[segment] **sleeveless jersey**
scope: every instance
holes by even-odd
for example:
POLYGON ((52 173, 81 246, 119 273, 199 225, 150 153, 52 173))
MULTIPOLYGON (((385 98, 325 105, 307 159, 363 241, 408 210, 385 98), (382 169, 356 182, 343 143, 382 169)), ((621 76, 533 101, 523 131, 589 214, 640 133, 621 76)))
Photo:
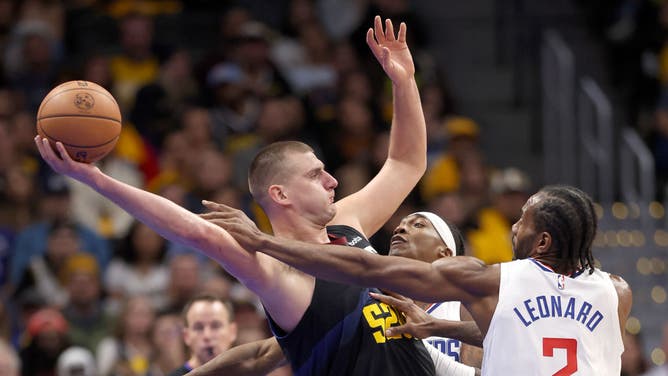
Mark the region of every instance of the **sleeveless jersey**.
MULTIPOLYGON (((316 279, 312 301, 295 329, 287 334, 268 316, 271 329, 289 360, 295 375, 365 376, 370 375, 399 376, 419 376, 434 375, 434 365, 429 354, 421 341, 407 336, 385 337, 385 328, 405 322, 403 316, 393 308, 370 297, 368 292, 379 292, 379 290, 337 283, 316 279)), ((353 228, 346 226, 327 227, 334 244, 343 240, 360 248, 370 247, 368 240, 353 228)))
MULTIPOLYGON (((436 318, 455 321, 460 321, 460 309, 461 303, 457 301, 451 301, 449 302, 435 303, 429 306, 426 311, 428 314, 436 318)), ((461 341, 449 338, 432 336, 424 339, 430 344, 447 356, 458 362, 460 362, 461 341)))
POLYGON ((621 355, 623 349, 618 314, 618 296, 609 275, 597 269, 591 275, 587 269, 568 277, 555 273, 548 267, 532 258, 500 264, 500 277, 499 300, 483 343, 484 349, 482 375, 488 375, 566 376, 571 375, 620 375, 621 355))

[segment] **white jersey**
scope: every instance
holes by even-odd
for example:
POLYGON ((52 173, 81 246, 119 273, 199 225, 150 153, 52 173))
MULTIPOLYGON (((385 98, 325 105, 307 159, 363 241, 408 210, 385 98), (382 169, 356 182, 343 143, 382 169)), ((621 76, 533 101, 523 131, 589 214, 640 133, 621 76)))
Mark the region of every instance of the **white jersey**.
POLYGON ((591 274, 586 270, 569 277, 555 273, 548 267, 533 259, 527 259, 500 264, 500 278, 499 299, 483 343, 484 349, 482 375, 566 376, 571 375, 620 375, 623 347, 618 315, 618 295, 608 274, 597 269, 591 274))
MULTIPOLYGON (((456 301, 450 301, 452 302, 435 303, 429 306, 426 310, 428 314, 436 318, 455 321, 460 321, 460 302, 456 301)), ((433 346, 441 352, 456 361, 460 362, 461 341, 442 337, 431 336, 433 337, 424 338, 426 342, 433 346)))

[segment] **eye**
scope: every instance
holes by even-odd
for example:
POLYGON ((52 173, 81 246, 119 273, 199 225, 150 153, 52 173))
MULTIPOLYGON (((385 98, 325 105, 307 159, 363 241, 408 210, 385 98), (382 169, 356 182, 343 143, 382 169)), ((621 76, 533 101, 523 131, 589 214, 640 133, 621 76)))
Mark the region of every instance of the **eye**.
POLYGON ((420 222, 415 222, 414 225, 414 227, 418 228, 422 228, 425 227, 425 224, 424 224, 420 222))

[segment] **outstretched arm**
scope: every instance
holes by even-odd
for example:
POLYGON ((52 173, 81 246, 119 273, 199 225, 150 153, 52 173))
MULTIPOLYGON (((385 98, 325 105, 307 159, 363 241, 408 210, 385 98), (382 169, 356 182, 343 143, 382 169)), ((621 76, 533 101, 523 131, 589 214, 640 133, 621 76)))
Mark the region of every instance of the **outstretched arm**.
POLYGON ((228 375, 247 376, 264 375, 279 367, 288 363, 275 337, 265 339, 245 344, 234 347, 224 352, 208 362, 186 374, 186 376, 201 376, 228 375))
POLYGON ((205 203, 209 209, 216 211, 201 215, 211 222, 225 228, 244 248, 265 253, 309 274, 324 279, 363 286, 372 286, 389 290, 423 301, 440 301, 457 300, 470 303, 474 298, 494 294, 498 289, 498 275, 486 273, 488 267, 481 260, 463 256, 443 258, 431 264, 402 257, 375 255, 353 247, 307 243, 272 236, 259 231, 256 226, 249 225, 249 221, 245 215, 237 210, 221 204, 205 203), (475 284, 469 283, 475 280, 475 284))
POLYGON ((391 336, 400 335, 405 333, 417 338, 423 339, 432 336, 445 337, 459 340, 465 343, 481 347, 483 338, 479 328, 469 315, 466 321, 456 321, 439 319, 427 314, 424 310, 414 303, 412 299, 397 294, 387 295, 372 293, 371 296, 380 301, 393 306, 405 314, 407 319, 405 324, 391 327, 386 330, 386 335, 391 336))
POLYGON ((402 22, 396 35, 391 20, 386 19, 384 25, 380 17, 376 16, 374 20, 374 27, 367 30, 366 41, 373 54, 392 81, 393 99, 393 116, 387 160, 379 173, 361 190, 337 202, 338 212, 332 224, 347 224, 356 228, 369 237, 377 231, 396 210, 415 186, 424 173, 426 166, 426 126, 418 89, 415 79, 415 70, 411 53, 406 42, 406 25, 402 22), (373 210, 360 210, 360 208, 373 208, 373 210))
POLYGON ((165 198, 123 183, 104 174, 94 165, 77 162, 71 159, 60 142, 55 145, 60 156, 51 148, 47 139, 36 136, 35 140, 38 150, 46 162, 57 172, 71 177, 91 187, 98 192, 169 240, 200 250, 208 256, 218 261, 231 273, 243 281, 251 281, 256 284, 266 275, 260 265, 258 255, 246 252, 226 231, 200 218, 196 215, 165 198))

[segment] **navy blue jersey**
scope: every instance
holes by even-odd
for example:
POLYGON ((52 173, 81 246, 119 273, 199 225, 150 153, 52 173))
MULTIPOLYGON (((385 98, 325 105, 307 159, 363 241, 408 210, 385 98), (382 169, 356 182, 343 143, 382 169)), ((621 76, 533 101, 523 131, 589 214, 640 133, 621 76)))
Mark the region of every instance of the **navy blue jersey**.
MULTIPOLYGON (((347 375, 354 376, 381 375, 388 376, 433 375, 435 371, 433 363, 422 342, 408 336, 385 337, 386 327, 399 325, 404 322, 403 316, 392 307, 371 298, 368 292, 380 292, 376 289, 347 285, 316 279, 315 288, 312 300, 303 317, 293 331, 287 334, 270 319, 271 328, 289 360, 296 375, 327 375, 336 376, 347 375)), ((333 226, 327 228, 333 243, 350 244, 363 249, 370 245, 367 239, 353 228, 346 226, 333 226)))

